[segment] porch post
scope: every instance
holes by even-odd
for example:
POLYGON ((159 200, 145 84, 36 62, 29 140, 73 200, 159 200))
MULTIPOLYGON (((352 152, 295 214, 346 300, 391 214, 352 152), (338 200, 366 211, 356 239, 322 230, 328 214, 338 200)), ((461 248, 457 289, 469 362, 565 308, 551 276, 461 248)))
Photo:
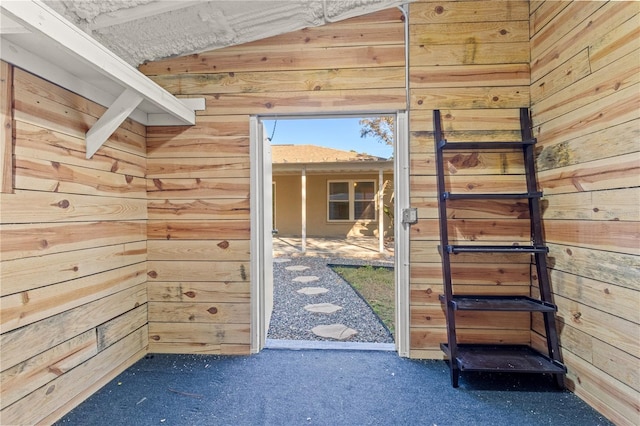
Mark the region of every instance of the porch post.
POLYGON ((383 169, 379 169, 378 202, 378 221, 379 243, 379 251, 382 255, 384 252, 384 202, 383 198, 384 194, 383 181, 383 169))
POLYGON ((306 167, 302 167, 301 182, 301 227, 302 225, 301 234, 301 249, 302 253, 306 253, 306 167))

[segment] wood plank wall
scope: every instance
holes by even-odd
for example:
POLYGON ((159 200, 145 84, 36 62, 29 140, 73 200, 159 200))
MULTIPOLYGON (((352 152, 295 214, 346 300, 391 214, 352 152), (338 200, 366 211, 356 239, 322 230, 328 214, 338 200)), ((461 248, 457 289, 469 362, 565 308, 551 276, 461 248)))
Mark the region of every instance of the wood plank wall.
POLYGON ((129 121, 122 125, 92 160, 85 160, 84 134, 106 109, 5 63, 1 63, 3 104, 5 94, 15 94, 6 104, 15 108, 2 109, 2 123, 8 123, 8 137, 1 138, 2 152, 8 153, 8 188, 0 193, 0 348, 0 424, 52 423, 146 353, 148 340, 146 274, 146 180, 145 127, 129 121))
MULTIPOLYGON (((437 248, 439 239, 432 112, 441 109, 445 136, 450 141, 475 140, 520 140, 519 107, 529 107, 529 5, 527 1, 421 1, 410 5, 410 189, 411 205, 418 208, 419 222, 411 228, 410 312, 411 358, 443 358, 439 344, 446 341, 445 318, 438 296, 443 293, 441 262, 437 248)), ((530 239, 527 203, 509 201, 457 201, 450 203, 449 234, 456 243, 526 242, 530 239)), ((461 192, 524 192, 523 162, 522 153, 494 152, 454 152, 445 154, 447 180, 450 190, 461 192)), ((531 276, 530 256, 466 255, 454 255, 452 272, 456 293, 530 295, 531 276)), ((529 343, 531 322, 528 314, 464 312, 457 316, 458 336, 464 342, 529 343)))
MULTIPOLYGON (((563 355, 569 370, 568 385, 578 395, 617 424, 638 424, 640 411, 640 180, 640 2, 579 2, 537 1, 531 3, 531 95, 535 134, 539 141, 538 158, 539 180, 545 195, 544 225, 550 249, 551 278, 555 301, 559 305, 560 335, 563 355)), ((534 329, 540 331, 540 320, 534 322, 534 329)))
POLYGON ((349 113, 363 111, 393 111, 406 108, 403 14, 397 8, 316 28, 307 29, 242 45, 189 56, 148 63, 140 66, 140 70, 177 96, 205 96, 207 109, 199 114, 193 128, 148 128, 149 294, 150 352, 246 354, 250 349, 250 310, 249 115, 349 113))

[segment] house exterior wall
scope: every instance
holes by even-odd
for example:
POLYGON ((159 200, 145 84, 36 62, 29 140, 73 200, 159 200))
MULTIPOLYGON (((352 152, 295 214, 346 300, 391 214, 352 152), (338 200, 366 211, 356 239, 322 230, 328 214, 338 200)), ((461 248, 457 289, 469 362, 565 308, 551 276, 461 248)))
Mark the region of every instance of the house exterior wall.
MULTIPOLYGON (((640 412, 640 360, 640 84, 640 2, 567 2, 545 1, 531 3, 531 90, 534 133, 538 140, 537 164, 540 185, 545 195, 544 227, 549 248, 551 286, 558 309, 560 342, 564 359, 568 367, 568 387, 578 395, 617 424, 637 424, 640 412)), ((534 318, 534 342, 541 344, 538 334, 542 328, 539 318, 534 318)))
MULTIPOLYGON (((327 218, 328 198, 328 192, 327 185, 329 181, 365 180, 374 181, 377 189, 379 174, 360 174, 320 175, 312 174, 306 176, 307 201, 306 216, 307 223, 306 228, 307 236, 314 237, 335 237, 339 238, 363 236, 378 236, 378 220, 373 221, 329 222, 327 218)), ((280 236, 300 236, 302 227, 301 176, 274 176, 273 180, 276 184, 275 215, 276 227, 280 236)), ((385 205, 392 205, 390 200, 393 189, 393 174, 383 174, 383 180, 389 181, 390 191, 386 191, 384 198, 385 205)), ((385 236, 393 235, 393 228, 390 218, 383 213, 385 236)))
POLYGON ((145 127, 127 120, 91 160, 86 160, 84 134, 104 112, 105 108, 2 62, 2 93, 8 107, 2 110, 2 122, 11 125, 3 128, 3 152, 10 153, 2 169, 9 177, 0 194, 0 324, 0 390, 0 424, 46 424, 54 421, 147 353, 148 332, 147 321, 146 255, 147 235, 145 127))
POLYGON ((247 354, 250 350, 250 299, 249 124, 249 115, 340 113, 371 111, 391 112, 406 108, 404 61, 404 25, 401 10, 393 9, 317 28, 312 28, 246 44, 203 53, 144 64, 139 69, 169 91, 179 96, 197 96, 206 98, 206 110, 198 113, 196 125, 190 128, 148 128, 149 266, 149 310, 150 352, 247 354))

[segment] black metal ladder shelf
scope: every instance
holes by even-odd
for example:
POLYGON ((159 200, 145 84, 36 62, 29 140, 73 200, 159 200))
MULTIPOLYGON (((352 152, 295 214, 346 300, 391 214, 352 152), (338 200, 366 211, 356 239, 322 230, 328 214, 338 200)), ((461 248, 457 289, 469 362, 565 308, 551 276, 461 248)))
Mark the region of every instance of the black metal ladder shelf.
POLYGON ((540 200, 542 193, 537 190, 534 150, 536 140, 532 136, 529 112, 527 108, 520 108, 521 141, 507 142, 447 142, 443 134, 440 110, 435 110, 433 114, 437 177, 440 233, 440 252, 442 263, 444 283, 444 294, 439 297, 445 308, 447 328, 447 343, 442 343, 441 347, 449 360, 452 386, 458 387, 460 372, 473 371, 553 374, 559 387, 563 389, 566 370, 560 354, 555 321, 556 306, 552 303, 546 256, 548 252, 543 240, 540 200), (465 200, 527 199, 531 226, 531 245, 454 245, 449 242, 447 222, 447 201, 465 200), (529 253, 534 257, 540 292, 540 297, 518 296, 456 295, 454 291, 450 259, 450 255, 459 253, 496 253, 507 254, 529 253), (476 150, 480 149, 517 149, 523 152, 527 191, 523 193, 459 194, 447 191, 445 181, 444 150, 476 150), (494 312, 540 312, 544 319, 547 353, 541 353, 526 345, 482 344, 458 344, 454 312, 459 310, 494 312))

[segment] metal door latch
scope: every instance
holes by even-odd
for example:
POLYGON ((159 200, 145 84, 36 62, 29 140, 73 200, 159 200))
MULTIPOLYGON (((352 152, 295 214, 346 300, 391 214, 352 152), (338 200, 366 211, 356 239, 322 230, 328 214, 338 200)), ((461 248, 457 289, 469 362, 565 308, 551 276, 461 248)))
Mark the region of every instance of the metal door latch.
POLYGON ((417 209, 418 208, 406 208, 402 210, 402 223, 407 224, 414 224, 418 222, 417 209))

